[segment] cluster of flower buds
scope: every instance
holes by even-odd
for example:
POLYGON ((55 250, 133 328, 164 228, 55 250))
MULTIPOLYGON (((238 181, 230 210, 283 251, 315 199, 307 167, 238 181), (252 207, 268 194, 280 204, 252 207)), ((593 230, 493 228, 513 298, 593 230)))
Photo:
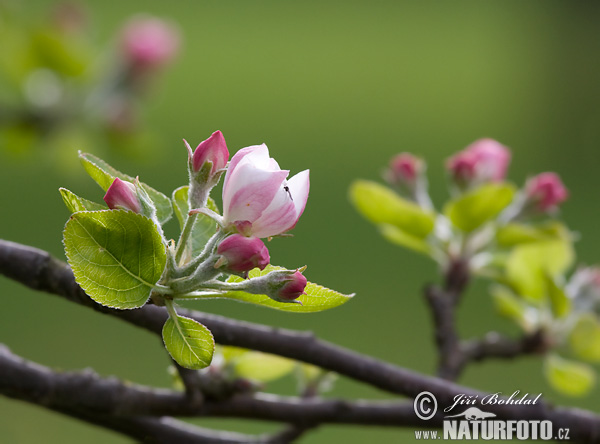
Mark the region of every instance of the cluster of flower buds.
POLYGON ((511 156, 509 149, 495 140, 489 139, 481 139, 474 142, 463 150, 457 153, 447 160, 446 165, 454 183, 461 189, 467 189, 480 184, 492 181, 500 181, 504 180, 510 162, 511 156))
MULTIPOLYGON (((241 149, 235 154, 227 166, 229 155, 225 139, 220 131, 216 131, 193 150, 185 141, 188 152, 188 167, 190 179, 189 196, 190 218, 192 226, 197 214, 204 214, 214 218, 221 227, 206 246, 207 250, 189 264, 180 264, 190 275, 189 279, 179 279, 174 288, 179 292, 195 291, 210 280, 209 288, 227 289, 227 283, 215 283, 215 279, 222 273, 238 275, 247 278, 248 272, 256 268, 264 270, 270 261, 269 251, 261 239, 281 235, 294 228, 305 208, 309 191, 309 170, 302 171, 288 180, 289 171, 281 169, 276 161, 270 157, 266 144, 241 149), (224 213, 221 217, 207 208, 208 195, 226 170, 222 194, 224 213)), ((261 278, 251 279, 244 283, 244 290, 256 294, 265 294, 274 299, 283 302, 291 302, 303 294, 307 281, 300 271, 271 271, 261 278)), ((152 206, 147 205, 149 199, 141 185, 116 178, 107 191, 104 199, 110 209, 122 209, 140 213, 152 218, 152 206)))

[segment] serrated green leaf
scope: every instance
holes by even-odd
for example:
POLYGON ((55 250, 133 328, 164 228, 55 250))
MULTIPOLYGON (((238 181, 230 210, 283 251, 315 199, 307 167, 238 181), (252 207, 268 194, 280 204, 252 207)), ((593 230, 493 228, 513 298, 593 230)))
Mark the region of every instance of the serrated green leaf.
POLYGON ((564 236, 568 235, 568 230, 562 223, 555 221, 539 225, 529 225, 518 223, 511 223, 499 228, 496 235, 496 239, 499 246, 508 248, 522 244, 562 238, 564 236))
MULTIPOLYGON (((355 295, 346 295, 310 282, 309 281, 304 291, 308 294, 302 295, 297 299, 303 305, 292 303, 282 303, 274 300, 265 295, 260 295, 252 294, 241 291, 234 291, 224 294, 220 297, 263 306, 284 311, 300 313, 308 313, 321 311, 339 306, 350 300, 355 295)), ((249 278, 263 276, 274 270, 282 270, 285 268, 269 265, 263 270, 255 269, 249 272, 249 278)), ((227 282, 240 282, 244 279, 236 276, 230 276, 227 282)))
POLYGON ((426 211, 416 204, 401 197, 387 187, 371 181, 358 180, 351 185, 349 193, 350 200, 361 214, 370 221, 378 225, 385 224, 396 226, 406 234, 418 239, 423 239, 429 235, 433 229, 435 221, 432 213, 426 211))
POLYGON ((530 300, 542 301, 547 292, 547 275, 553 277, 560 275, 566 271, 572 264, 574 260, 574 252, 570 239, 565 238, 556 240, 524 244, 513 249, 506 261, 506 271, 507 279, 521 295, 530 300))
POLYGON ((176 316, 175 319, 171 316, 163 327, 162 334, 164 343, 167 350, 171 356, 177 363, 183 367, 196 370, 204 368, 210 365, 214 351, 214 339, 212 333, 203 325, 192 319, 181 316, 176 316))
POLYGON ((600 323, 596 317, 590 313, 584 313, 578 320, 575 326, 569 336, 569 343, 574 353, 581 358, 593 362, 600 362, 600 323))
MULTIPOLYGON (((80 153, 79 157, 84 168, 91 178, 105 191, 109 188, 115 177, 131 182, 135 182, 135 178, 126 174, 122 173, 111 166, 104 161, 88 153, 80 153)), ((172 209, 171 200, 166 196, 143 182, 139 183, 153 202, 156 208, 156 215, 160 223, 163 224, 171 218, 172 214, 172 209)))
POLYGON ((237 377, 251 379, 260 382, 269 382, 280 378, 292 372, 296 365, 295 361, 282 357, 270 354, 254 351, 249 351, 236 357, 233 363, 233 370, 237 377))
POLYGON ((87 211, 74 213, 66 224, 64 232, 64 244, 67 257, 77 282, 91 298, 102 305, 122 309, 130 309, 144 306, 153 287, 160 278, 166 263, 166 250, 156 226, 150 219, 134 212, 121 210, 104 210, 102 211, 87 211))
POLYGON ((546 358, 544 367, 546 376, 551 385, 557 390, 565 394, 573 396, 581 396, 589 392, 595 383, 596 376, 594 370, 588 365, 581 363, 564 359, 556 355, 550 355, 546 358))
POLYGON ((482 186, 466 193, 448 203, 444 209, 444 213, 456 227, 466 232, 470 232, 478 228, 485 223, 497 217, 503 209, 507 207, 511 202, 515 193, 515 186, 505 183, 490 183, 482 186))
POLYGON ((91 211, 104 210, 108 208, 104 205, 102 205, 92 201, 82 198, 69 190, 64 188, 59 188, 62 197, 64 202, 67 207, 72 213, 80 211, 91 211))
POLYGON ((387 224, 381 224, 379 227, 380 231, 384 238, 393 243, 420 253, 425 254, 430 254, 430 247, 423 239, 413 236, 405 232, 396 226, 387 224))
MULTIPOLYGON (((208 241, 214 234, 217 229, 217 223, 211 218, 203 214, 197 214, 190 238, 192 247, 191 256, 195 256, 201 252, 208 241)), ((188 196, 189 186, 183 186, 176 189, 173 193, 172 198, 173 208, 180 225, 180 229, 182 229, 189 212, 188 196)), ((218 207, 213 199, 209 197, 207 203, 207 208, 217 213, 219 212, 218 207)))
POLYGON ((555 317, 561 318, 567 315, 571 310, 571 301, 566 294, 563 288, 558 286, 553 278, 547 274, 545 276, 547 293, 549 297, 550 306, 555 317))

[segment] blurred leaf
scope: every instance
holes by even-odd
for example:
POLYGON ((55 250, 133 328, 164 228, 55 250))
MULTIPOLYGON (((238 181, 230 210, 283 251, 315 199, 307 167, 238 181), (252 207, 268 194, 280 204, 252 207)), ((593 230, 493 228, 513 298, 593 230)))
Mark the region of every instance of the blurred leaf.
POLYGON ((396 226, 388 224, 380 224, 379 228, 384 238, 391 242, 406 248, 425 254, 430 254, 430 247, 423 239, 413 236, 405 232, 396 226))
POLYGON ((556 318, 561 318, 567 315, 571 310, 571 302, 564 290, 564 289, 558 286, 553 278, 547 274, 545 275, 546 283, 547 293, 549 297, 550 305, 553 313, 556 318))
POLYGON ((201 369, 210 365, 214 351, 214 339, 212 334, 206 327, 192 319, 176 315, 175 319, 171 316, 164 325, 162 332, 164 344, 171 357, 181 366, 190 369, 201 369))
POLYGON ((64 232, 64 244, 67 257, 77 282, 92 299, 105 306, 122 309, 130 309, 143 306, 149 297, 151 290, 160 278, 166 263, 166 251, 156 226, 150 219, 130 211, 116 210, 88 211, 74 213, 66 224, 64 232))
POLYGON ((508 279, 521 295, 531 300, 541 301, 545 295, 548 288, 546 275, 553 277, 563 274, 571 266, 574 260, 574 252, 570 239, 554 240, 524 244, 513 249, 506 262, 506 273, 508 279))
POLYGON ((525 326, 527 322, 526 315, 526 310, 527 308, 523 300, 519 298, 507 288, 499 285, 496 285, 491 287, 490 291, 497 311, 501 315, 514 321, 520 325, 525 326))
POLYGON ((260 382, 267 382, 275 380, 287 375, 295 368, 295 361, 282 357, 255 351, 247 351, 247 352, 237 356, 234 361, 233 366, 233 370, 238 377, 254 380, 260 382))
MULTIPOLYGON (((217 226, 214 220, 203 214, 198 214, 194 223, 191 236, 192 249, 191 256, 194 257, 201 252, 208 241, 217 230, 217 226)), ((189 186, 183 186, 178 188, 173 192, 172 199, 174 212, 179 222, 181 231, 188 216, 189 210, 188 198, 189 186)), ((218 208, 214 200, 209 197, 207 203, 207 208, 217 213, 219 212, 218 208)))
MULTIPOLYGON (((274 300, 265 295, 257 295, 248 293, 241 291, 235 291, 229 292, 219 297, 250 303, 289 312, 304 313, 316 312, 321 311, 339 306, 350 300, 354 295, 345 295, 313 283, 309 282, 305 289, 306 294, 301 296, 297 299, 302 305, 294 303, 282 303, 274 300)), ((249 272, 249 278, 263 276, 274 270, 284 270, 284 268, 269 265, 262 271, 257 268, 249 272)), ((227 282, 243 282, 242 278, 235 276, 230 276, 227 282)))
MULTIPOLYGON (((112 167, 102 160, 93 155, 86 153, 80 153, 79 155, 81 162, 89 176, 105 191, 109 188, 115 177, 131 182, 135 182, 135 178, 120 172, 112 167)), ((139 183, 155 204, 157 212, 157 218, 162 225, 172 217, 172 209, 171 200, 166 196, 143 182, 139 183)))
POLYGON ((87 54, 79 45, 79 39, 68 39, 63 35, 51 29, 40 29, 31 35, 31 41, 33 52, 39 65, 49 68, 63 75, 73 77, 80 76, 84 74, 89 63, 90 59, 87 54))
POLYGON ((490 221, 498 216, 502 210, 510 204, 515 194, 515 186, 505 183, 494 183, 487 184, 464 194, 448 203, 444 209, 444 213, 456 227, 466 232, 470 232, 476 229, 486 222, 490 221))
POLYGON ((430 234, 434 226, 434 215, 424 210, 416 204, 401 197, 387 187, 371 181, 357 180, 350 186, 350 200, 361 214, 370 221, 378 225, 383 224, 395 226, 407 235, 422 240, 430 234))
POLYGON ((565 394, 572 396, 581 396, 589 392, 595 383, 596 376, 594 370, 588 365, 581 363, 564 359, 556 355, 550 355, 546 358, 544 367, 546 377, 552 386, 557 390, 565 394))
POLYGON ((560 238, 568 234, 568 230, 564 224, 553 220, 552 222, 537 226, 518 223, 511 223, 499 228, 496 235, 496 240, 501 247, 511 247, 526 243, 536 242, 560 238))
POLYGON ((104 210, 108 208, 104 205, 102 205, 97 203, 80 197, 75 194, 69 190, 64 188, 59 188, 62 197, 65 204, 71 213, 74 213, 80 211, 91 211, 104 210))
POLYGON ((586 360, 594 362, 600 362, 600 323, 596 317, 590 313, 584 313, 578 320, 575 326, 569 336, 569 343, 574 353, 579 357, 586 360))

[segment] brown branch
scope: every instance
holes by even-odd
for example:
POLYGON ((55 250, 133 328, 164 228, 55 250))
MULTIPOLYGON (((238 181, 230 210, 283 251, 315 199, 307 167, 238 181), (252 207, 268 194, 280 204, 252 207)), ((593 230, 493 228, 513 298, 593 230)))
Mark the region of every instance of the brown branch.
MULTIPOLYGON (((316 365, 390 392, 414 397, 424 390, 435 394, 440 405, 451 405, 455 396, 461 394, 482 397, 487 394, 440 379, 425 376, 319 340, 310 334, 252 324, 188 310, 184 314, 206 325, 213 333, 217 342, 276 354, 316 365)), ((68 266, 40 250, 0 240, 0 273, 37 290, 49 292, 104 313, 109 314, 158 334, 167 318, 164 308, 150 305, 134 310, 117 311, 100 306, 94 302, 78 287, 68 266)), ((573 441, 585 443, 600 442, 600 417, 590 412, 576 409, 554 408, 543 402, 536 405, 503 405, 485 406, 503 420, 550 420, 555 427, 570 428, 573 441)), ((305 408, 312 411, 321 405, 303 404, 314 400, 303 400, 299 403, 276 403, 277 409, 259 397, 239 396, 212 406, 209 415, 224 416, 234 414, 239 417, 253 417, 259 412, 266 417, 293 422, 296 409, 305 408)), ((428 422, 420 423, 419 428, 440 425, 442 417, 438 415, 428 422)), ((337 413, 336 421, 343 422, 347 421, 354 422, 355 418, 337 413)), ((378 419, 369 420, 384 423, 384 411, 373 415, 378 419)))

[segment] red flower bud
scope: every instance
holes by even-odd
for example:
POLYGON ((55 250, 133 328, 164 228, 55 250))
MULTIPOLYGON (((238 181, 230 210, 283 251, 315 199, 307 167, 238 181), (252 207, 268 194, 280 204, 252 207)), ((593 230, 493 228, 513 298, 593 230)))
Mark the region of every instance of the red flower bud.
POLYGON ((137 195, 136 187, 132 183, 115 178, 113 182, 107 191, 104 197, 104 200, 110 209, 124 209, 139 213, 141 212, 141 205, 137 195))
POLYGON ((568 192, 557 173, 547 172, 538 175, 528 180, 525 188, 525 192, 529 200, 535 202, 539 210, 545 212, 554 209, 561 203, 566 200, 568 196, 568 192))
POLYGON ((300 271, 297 271, 291 275, 281 277, 281 282, 284 284, 278 289, 277 296, 280 298, 286 300, 292 300, 296 299, 305 293, 304 291, 307 284, 307 280, 300 271))
POLYGON ((217 248, 217 253, 225 259, 226 264, 226 268, 234 272, 247 272, 257 267, 262 270, 269 264, 270 258, 268 250, 264 243, 259 238, 253 237, 248 237, 238 234, 233 234, 222 241, 217 248))
POLYGON ((446 166, 456 183, 462 186, 467 186, 475 182, 501 181, 505 178, 507 169, 510 162, 510 151, 503 145, 492 139, 479 139, 447 160, 446 166))
POLYGON ((423 171, 423 161, 409 153, 400 153, 391 159, 389 166, 385 173, 385 178, 390 184, 395 185, 403 184, 412 187, 415 183, 419 174, 423 171))
POLYGON ((199 144, 194 152, 192 156, 192 166, 194 171, 198 172, 206 161, 212 162, 211 175, 215 173, 218 170, 225 168, 226 165, 229 158, 229 154, 224 137, 220 131, 215 131, 210 137, 199 144))

